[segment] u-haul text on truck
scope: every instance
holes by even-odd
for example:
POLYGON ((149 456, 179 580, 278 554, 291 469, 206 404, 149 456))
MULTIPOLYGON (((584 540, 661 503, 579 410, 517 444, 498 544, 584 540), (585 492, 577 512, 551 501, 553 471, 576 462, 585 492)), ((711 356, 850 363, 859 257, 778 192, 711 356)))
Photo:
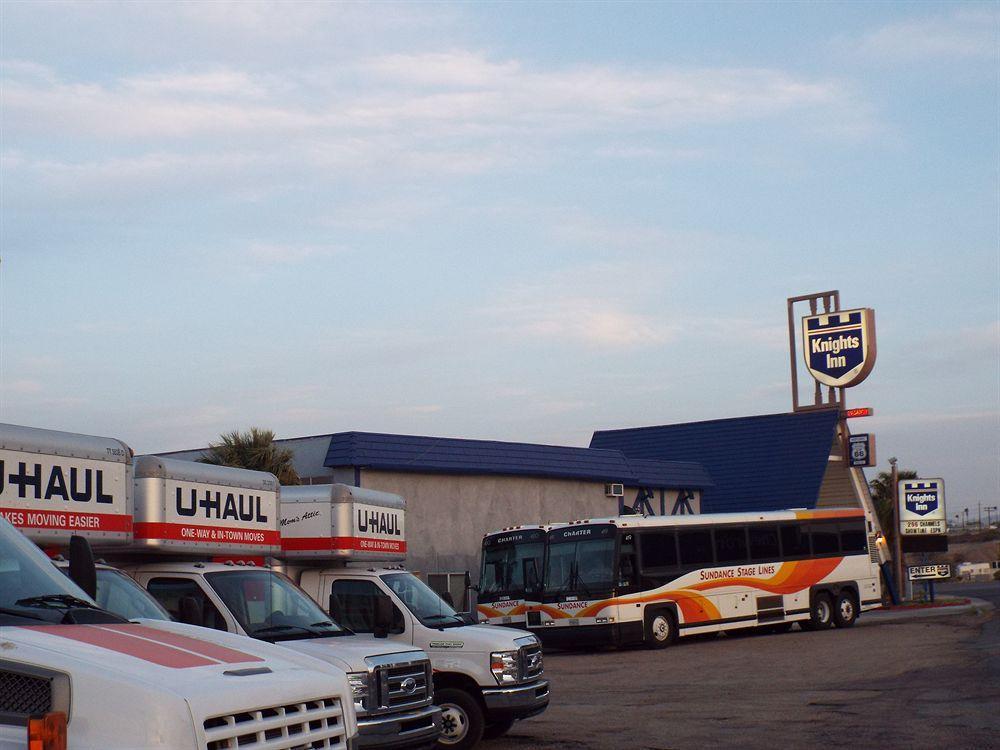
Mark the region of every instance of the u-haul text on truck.
POLYGON ((98 606, 93 598, 60 571, 36 545, 63 547, 73 535, 94 541, 110 551, 131 544, 132 452, 123 443, 110 439, 0 424, 6 492, 11 471, 17 475, 12 498, 5 494, 0 529, 0 750, 117 750, 233 747, 268 732, 268 748, 291 750, 305 746, 345 750, 357 735, 357 722, 346 673, 331 664, 263 642, 191 625, 154 619, 133 621, 98 606), (128 524, 105 517, 121 515, 128 508, 128 524), (40 519, 34 513, 54 514, 40 519))
POLYGON ((15 425, 4 425, 0 431, 0 514, 18 528, 33 529, 32 538, 40 544, 66 544, 71 536, 85 530, 91 537, 113 541, 130 538, 132 531, 132 450, 119 440, 43 430, 15 425))
POLYGON ((424 649, 433 663, 435 703, 442 709, 442 744, 453 750, 471 748, 483 738, 501 736, 517 721, 545 711, 549 701, 549 683, 544 677, 540 643, 530 632, 472 624, 418 578, 400 567, 376 567, 371 564, 401 562, 405 557, 405 500, 398 495, 340 484, 282 487, 280 498, 283 569, 315 600, 325 606, 332 617, 358 633, 386 633, 395 641, 424 649))

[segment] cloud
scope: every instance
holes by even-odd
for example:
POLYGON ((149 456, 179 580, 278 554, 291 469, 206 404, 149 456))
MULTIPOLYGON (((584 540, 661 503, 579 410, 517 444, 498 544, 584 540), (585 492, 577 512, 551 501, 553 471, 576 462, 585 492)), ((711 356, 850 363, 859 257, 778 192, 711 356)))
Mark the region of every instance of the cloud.
POLYGON ((247 247, 246 252, 250 258, 259 263, 270 265, 298 264, 308 260, 314 260, 328 258, 343 252, 341 248, 325 246, 254 242, 247 247))
POLYGON ((927 16, 889 24, 869 33, 856 43, 857 50, 865 55, 904 62, 925 59, 971 59, 996 60, 998 56, 997 26, 1000 18, 994 4, 993 7, 965 8, 947 15, 927 16))
POLYGON ((18 379, 6 383, 2 386, 2 390, 5 394, 14 395, 32 395, 41 393, 43 389, 42 383, 36 380, 26 379, 18 379))

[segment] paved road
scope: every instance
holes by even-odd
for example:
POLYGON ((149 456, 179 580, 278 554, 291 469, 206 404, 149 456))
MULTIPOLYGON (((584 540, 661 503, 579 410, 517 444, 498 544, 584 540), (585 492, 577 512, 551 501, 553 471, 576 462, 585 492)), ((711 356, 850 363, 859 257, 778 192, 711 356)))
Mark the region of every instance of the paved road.
POLYGON ((970 748, 1000 748, 1000 618, 995 611, 985 614, 942 617, 902 623, 865 624, 864 617, 854 629, 809 633, 796 630, 786 634, 686 640, 662 652, 635 650, 546 655, 546 670, 553 681, 553 703, 544 715, 516 724, 507 737, 485 744, 485 750, 525 750, 532 748, 678 750, 690 748, 970 748))
POLYGON ((941 584, 937 584, 935 588, 937 593, 955 596, 975 597, 989 601, 1000 610, 1000 581, 984 582, 952 582, 941 584))

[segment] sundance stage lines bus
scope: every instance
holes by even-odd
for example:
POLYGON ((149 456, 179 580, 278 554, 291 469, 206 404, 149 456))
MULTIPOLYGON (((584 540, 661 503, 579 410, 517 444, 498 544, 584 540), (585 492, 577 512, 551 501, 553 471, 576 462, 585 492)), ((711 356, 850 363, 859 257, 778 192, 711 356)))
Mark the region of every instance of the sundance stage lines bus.
POLYGON ((653 648, 665 647, 679 636, 753 627, 787 630, 796 620, 805 629, 852 626, 860 612, 881 605, 881 593, 873 530, 861 509, 826 509, 671 517, 623 517, 580 521, 548 531, 542 603, 530 606, 526 626, 547 644, 573 646, 591 643, 620 644, 642 642, 653 648))
POLYGON ((546 534, 553 527, 546 525, 520 525, 488 533, 483 536, 477 610, 480 621, 488 624, 524 627, 526 622, 526 611, 532 605, 541 603, 544 557, 546 534))

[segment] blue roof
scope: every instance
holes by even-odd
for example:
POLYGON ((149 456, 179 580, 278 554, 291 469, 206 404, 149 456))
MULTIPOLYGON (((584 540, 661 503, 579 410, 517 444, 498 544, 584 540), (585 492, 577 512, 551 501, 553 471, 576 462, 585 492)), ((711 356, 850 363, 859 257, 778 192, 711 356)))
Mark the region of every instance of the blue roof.
POLYGON ((641 459, 699 461, 709 473, 715 485, 702 492, 702 512, 730 512, 784 509, 794 507, 815 508, 821 482, 827 467, 839 414, 836 409, 797 412, 595 432, 591 442, 592 449, 620 449, 630 460, 641 459))
POLYGON ((618 450, 434 437, 358 432, 345 432, 331 435, 325 466, 330 468, 350 466, 384 470, 434 473, 508 475, 577 479, 605 482, 620 482, 628 485, 661 488, 702 488, 712 484, 703 467, 695 463, 666 461, 630 461, 618 450))

